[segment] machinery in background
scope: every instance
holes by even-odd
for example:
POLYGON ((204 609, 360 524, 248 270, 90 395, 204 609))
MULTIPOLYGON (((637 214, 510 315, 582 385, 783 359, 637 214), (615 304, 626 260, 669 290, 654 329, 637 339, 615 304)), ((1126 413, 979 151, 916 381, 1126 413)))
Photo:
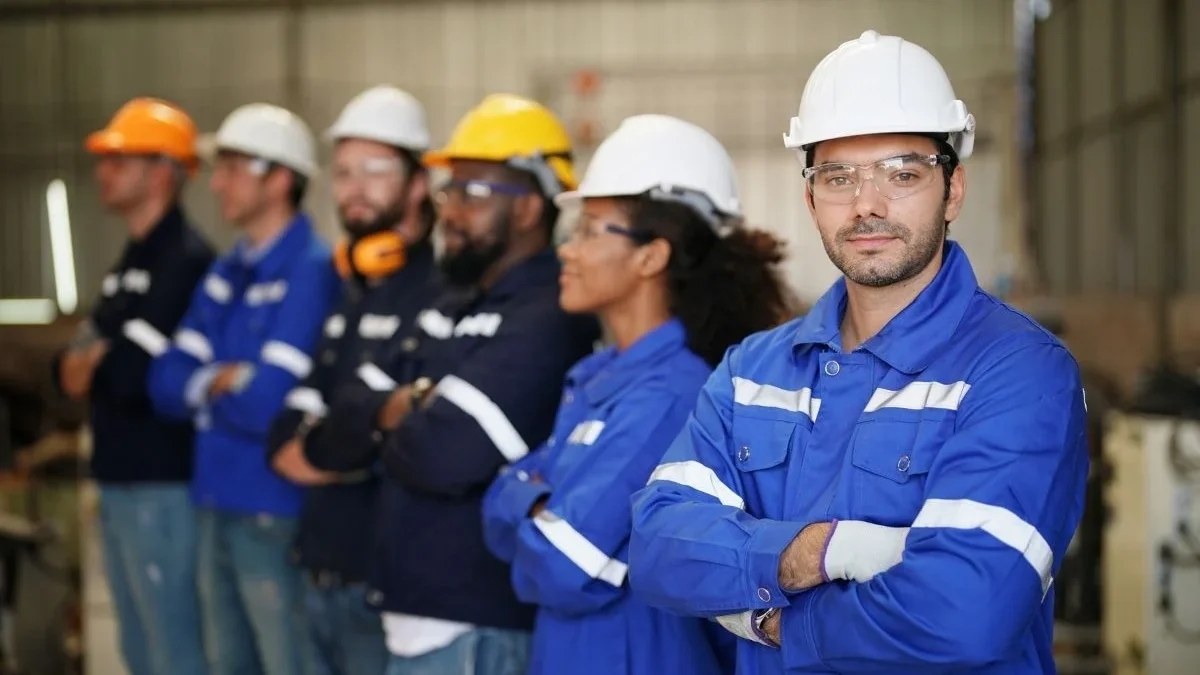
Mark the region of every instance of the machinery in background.
POLYGON ((1193 675, 1200 660, 1200 379, 1171 370, 1160 370, 1148 377, 1129 408, 1108 415, 1105 454, 1112 471, 1104 492, 1105 502, 1112 507, 1104 539, 1103 562, 1104 647, 1115 675, 1193 675))

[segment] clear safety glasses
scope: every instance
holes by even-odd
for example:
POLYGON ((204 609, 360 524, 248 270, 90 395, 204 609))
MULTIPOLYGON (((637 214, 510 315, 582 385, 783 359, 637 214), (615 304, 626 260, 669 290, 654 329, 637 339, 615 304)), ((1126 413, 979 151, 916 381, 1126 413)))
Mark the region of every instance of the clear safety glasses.
POLYGON ((653 241, 653 237, 643 232, 636 231, 630 228, 607 222, 581 217, 569 226, 569 230, 560 242, 581 245, 597 239, 606 233, 614 234, 631 240, 641 245, 653 241))
POLYGON ((860 195, 866 180, 873 182, 880 195, 889 200, 895 200, 910 196, 934 184, 935 178, 941 174, 940 166, 950 161, 950 156, 945 154, 910 154, 880 160, 866 166, 840 163, 831 163, 805 168, 802 175, 808 181, 815 199, 836 204, 850 204, 860 195))
POLYGON ((366 183, 381 179, 393 180, 398 177, 402 177, 405 171, 404 162, 398 157, 376 157, 365 159, 356 163, 336 163, 332 166, 331 179, 335 185, 339 184, 346 185, 356 183, 366 183))
POLYGON ((460 206, 466 208, 482 205, 495 195, 518 196, 529 194, 531 190, 523 186, 514 185, 481 180, 449 180, 438 189, 434 196, 435 206, 440 209, 449 206, 460 206))

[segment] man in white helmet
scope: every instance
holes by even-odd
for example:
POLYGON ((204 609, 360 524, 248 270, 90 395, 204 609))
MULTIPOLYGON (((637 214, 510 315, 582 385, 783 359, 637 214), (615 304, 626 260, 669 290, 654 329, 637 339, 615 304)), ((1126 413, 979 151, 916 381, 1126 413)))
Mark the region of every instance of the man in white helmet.
POLYGON ((406 330, 439 289, 432 247, 428 237, 434 219, 427 174, 420 159, 431 143, 423 107, 410 93, 383 85, 365 90, 347 104, 327 135, 334 145, 331 173, 333 192, 346 236, 336 250, 335 259, 344 282, 342 299, 325 322, 324 336, 318 348, 319 359, 310 375, 288 394, 284 411, 275 419, 269 444, 274 470, 296 484, 312 486, 305 495, 294 559, 305 571, 308 620, 315 651, 316 672, 322 675, 382 675, 390 658, 379 613, 368 605, 366 585, 380 477, 372 468, 379 458, 379 445, 370 438, 344 433, 346 411, 374 414, 396 384, 372 363, 408 353, 406 330), (380 377, 389 385, 383 392, 369 387, 356 395, 354 383, 377 384, 380 377))
POLYGON ((311 353, 340 286, 327 248, 301 207, 306 185, 316 172, 313 138, 304 122, 287 110, 266 104, 250 104, 231 112, 218 130, 211 187, 219 198, 222 217, 239 229, 240 239, 230 252, 215 262, 197 291, 170 347, 154 362, 148 379, 152 400, 161 414, 194 421, 197 429, 192 497, 199 508, 198 579, 211 674, 287 675, 306 672, 311 661, 304 618, 302 579, 288 554, 298 526, 303 488, 272 472, 265 458, 268 432, 287 395, 312 369, 311 353))
POLYGON ((828 254, 844 274, 806 316, 750 338, 729 352, 704 387, 691 419, 634 502, 629 580, 645 601, 677 612, 714 618, 739 637, 738 673, 1052 673, 1053 574, 1081 516, 1088 467, 1084 399, 1077 365, 1063 344, 1033 321, 980 290, 963 249, 945 237, 966 196, 964 160, 972 151, 975 123, 934 57, 914 43, 868 31, 829 54, 812 73, 784 144, 804 158, 808 204, 828 254))

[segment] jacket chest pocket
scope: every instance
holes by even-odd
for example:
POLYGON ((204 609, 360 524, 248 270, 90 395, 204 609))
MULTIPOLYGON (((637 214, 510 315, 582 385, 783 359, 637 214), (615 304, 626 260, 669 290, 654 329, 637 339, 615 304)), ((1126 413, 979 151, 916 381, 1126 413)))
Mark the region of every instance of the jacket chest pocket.
MULTIPOLYGON (((768 510, 780 506, 763 500, 762 495, 780 495, 784 489, 789 455, 798 435, 808 431, 796 421, 735 415, 732 422, 731 439, 732 463, 740 475, 747 504, 760 505, 768 510)), ((747 508, 750 512, 759 517, 772 517, 773 513, 759 513, 757 509, 747 508)))
POLYGON ((851 500, 847 505, 850 517, 887 525, 910 526, 924 502, 926 479, 941 447, 953 431, 953 417, 938 418, 900 421, 873 420, 859 423, 854 430, 848 476, 851 500))

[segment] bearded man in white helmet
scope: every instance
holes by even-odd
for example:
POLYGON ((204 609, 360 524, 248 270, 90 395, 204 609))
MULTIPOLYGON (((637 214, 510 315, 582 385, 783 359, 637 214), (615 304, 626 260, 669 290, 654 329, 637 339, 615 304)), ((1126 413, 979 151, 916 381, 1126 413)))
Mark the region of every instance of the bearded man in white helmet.
POLYGON ((434 219, 427 174, 420 159, 431 143, 424 108, 410 93, 390 86, 376 86, 361 93, 347 104, 326 135, 334 145, 331 182, 345 236, 336 249, 335 260, 343 281, 343 297, 326 321, 317 364, 309 376, 288 394, 284 411, 274 420, 269 443, 273 469, 292 482, 307 486, 294 558, 305 572, 308 620, 313 643, 316 675, 382 675, 389 659, 381 617, 367 602, 367 576, 374 547, 375 510, 380 492, 380 474, 371 468, 379 461, 379 444, 367 434, 360 436, 346 431, 346 413, 372 416, 396 385, 373 362, 411 353, 415 344, 407 329, 440 289, 429 233, 434 219))
POLYGON ((868 31, 829 54, 812 73, 784 143, 804 159, 808 206, 831 259, 844 274, 806 316, 750 338, 729 352, 706 384, 691 419, 643 490, 635 496, 630 558, 630 583, 646 602, 681 613, 714 618, 739 637, 738 673, 1052 673, 1053 576, 1081 516, 1088 467, 1084 399, 1078 366, 1064 346, 1034 321, 980 290, 963 249, 945 237, 966 196, 964 161, 972 151, 975 123, 934 56, 914 43, 868 31))
POLYGON ((310 667, 301 577, 289 554, 297 527, 303 489, 271 471, 265 456, 269 429, 288 392, 313 369, 311 355, 340 286, 328 250, 301 205, 307 183, 316 173, 314 143, 307 125, 291 112, 268 104, 250 104, 234 110, 225 120, 215 136, 217 154, 210 185, 219 198, 221 216, 237 228, 241 236, 232 251, 215 261, 197 290, 175 337, 150 368, 149 387, 154 406, 165 416, 195 420, 196 432, 192 498, 199 510, 198 581, 211 674, 296 675, 310 667))

